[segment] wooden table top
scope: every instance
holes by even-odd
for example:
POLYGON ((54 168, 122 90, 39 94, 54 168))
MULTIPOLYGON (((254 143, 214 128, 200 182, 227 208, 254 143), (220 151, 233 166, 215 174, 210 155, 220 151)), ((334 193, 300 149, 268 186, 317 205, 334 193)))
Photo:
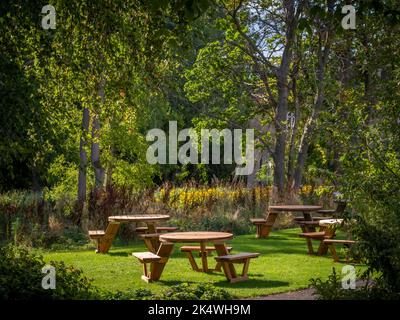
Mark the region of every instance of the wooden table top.
POLYGON ((166 242, 211 242, 229 240, 233 238, 233 234, 231 233, 222 232, 204 231, 195 231, 193 232, 179 232, 167 233, 160 236, 160 240, 166 242))
POLYGON ((323 208, 322 206, 308 205, 275 205, 273 206, 269 206, 269 210, 272 211, 297 211, 306 212, 315 211, 319 210, 323 208))
POLYGON ((128 215, 112 216, 108 217, 109 222, 110 221, 119 222, 147 222, 156 221, 167 220, 171 217, 169 215, 155 214, 146 214, 142 215, 128 215))

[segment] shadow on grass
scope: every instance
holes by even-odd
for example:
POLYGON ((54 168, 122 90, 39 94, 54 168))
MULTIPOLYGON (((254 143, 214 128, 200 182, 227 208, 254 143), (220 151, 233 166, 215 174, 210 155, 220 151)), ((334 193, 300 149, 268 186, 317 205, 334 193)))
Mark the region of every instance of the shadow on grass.
MULTIPOLYGON (((266 288, 281 287, 285 287, 289 286, 289 282, 284 281, 270 280, 266 280, 251 279, 241 282, 235 283, 231 283, 225 280, 221 280, 217 282, 209 282, 213 285, 217 287, 224 288, 266 288)), ((159 280, 158 283, 168 286, 172 286, 181 284, 185 283, 192 284, 197 284, 199 283, 194 281, 166 280, 159 280)), ((254 276, 256 275, 251 275, 254 276)))
POLYGON ((262 255, 266 255, 279 253, 290 254, 298 254, 307 253, 307 249, 306 242, 304 242, 304 250, 303 248, 298 246, 298 244, 290 245, 283 245, 279 244, 271 245, 265 245, 264 247, 257 244, 240 244, 240 250, 238 249, 235 250, 235 246, 233 245, 232 255, 233 254, 237 252, 258 252, 262 254, 262 255))
POLYGON ((122 256, 126 257, 131 256, 131 252, 130 254, 126 252, 122 251, 118 251, 116 252, 109 252, 105 255, 114 256, 122 256))

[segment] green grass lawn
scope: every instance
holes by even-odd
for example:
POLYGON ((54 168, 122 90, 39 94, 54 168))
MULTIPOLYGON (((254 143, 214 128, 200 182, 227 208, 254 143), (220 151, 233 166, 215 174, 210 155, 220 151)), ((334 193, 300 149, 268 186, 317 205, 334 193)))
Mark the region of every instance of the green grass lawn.
MULTIPOLYGON (((216 286, 228 290, 234 297, 252 297, 293 290, 308 287, 310 278, 326 278, 332 271, 334 265, 340 274, 342 264, 334 263, 330 255, 322 257, 307 255, 306 242, 297 236, 299 229, 289 229, 272 232, 268 239, 255 239, 254 235, 235 236, 230 243, 233 247, 232 253, 245 252, 261 252, 261 257, 252 260, 250 264, 248 281, 234 284, 228 283, 222 272, 207 274, 193 271, 186 256, 179 251, 180 244, 176 244, 172 255, 165 268, 160 281, 148 284, 141 280, 142 267, 138 260, 130 255, 135 251, 147 251, 142 241, 127 245, 116 245, 111 248, 108 254, 97 254, 92 250, 85 249, 70 251, 48 251, 42 252, 46 261, 61 260, 66 263, 82 269, 87 276, 94 279, 94 285, 112 291, 143 288, 147 288, 156 293, 172 285, 184 282, 197 283, 211 283, 216 286)), ((209 265, 213 266, 215 262, 213 258, 209 258, 209 265)), ((318 242, 313 246, 317 248, 318 242)), ((242 265, 236 265, 241 269, 242 265)))

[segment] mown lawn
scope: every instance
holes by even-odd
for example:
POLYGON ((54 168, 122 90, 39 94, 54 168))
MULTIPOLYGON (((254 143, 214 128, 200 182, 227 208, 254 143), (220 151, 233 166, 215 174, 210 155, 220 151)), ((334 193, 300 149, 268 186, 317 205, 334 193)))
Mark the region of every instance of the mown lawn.
MULTIPOLYGON (((339 273, 343 264, 334 263, 330 255, 324 257, 312 256, 307 255, 305 240, 298 237, 299 229, 289 229, 273 232, 268 239, 255 239, 254 235, 235 236, 230 243, 233 247, 233 252, 261 252, 260 258, 251 260, 249 272, 249 281, 233 284, 228 283, 222 273, 212 273, 206 274, 193 271, 185 254, 179 251, 180 244, 175 245, 173 254, 166 266, 160 281, 148 284, 141 280, 142 267, 135 257, 130 254, 135 251, 147 251, 143 242, 138 242, 128 245, 116 245, 111 248, 108 254, 97 254, 92 250, 85 249, 70 251, 48 251, 42 252, 46 261, 57 260, 62 260, 66 263, 82 269, 87 276, 94 279, 94 285, 112 291, 143 288, 147 288, 155 292, 162 290, 172 285, 184 282, 201 283, 209 282, 218 287, 225 289, 238 298, 258 296, 304 288, 309 286, 309 279, 318 277, 325 278, 331 273, 334 265, 339 273)), ((210 257, 209 263, 212 267, 214 263, 210 257)), ((317 241, 313 247, 317 248, 317 241)))

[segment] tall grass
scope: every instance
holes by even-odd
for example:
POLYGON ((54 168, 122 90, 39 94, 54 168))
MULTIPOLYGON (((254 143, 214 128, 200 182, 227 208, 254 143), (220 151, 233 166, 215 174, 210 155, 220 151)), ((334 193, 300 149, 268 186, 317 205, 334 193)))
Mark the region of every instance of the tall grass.
MULTIPOLYGON (((93 229, 105 229, 110 215, 151 214, 169 214, 171 218, 169 224, 178 226, 182 231, 189 230, 204 230, 227 231, 242 234, 254 231, 249 218, 265 216, 270 200, 271 187, 258 187, 250 189, 240 183, 228 183, 216 182, 210 185, 203 185, 191 182, 178 186, 174 186, 170 183, 165 183, 157 189, 149 189, 140 191, 124 188, 117 188, 112 186, 91 190, 88 196, 88 200, 82 217, 77 210, 76 199, 68 197, 64 197, 57 199, 46 198, 45 194, 22 191, 12 191, 0 195, 0 240, 12 241, 16 243, 45 246, 52 242, 73 240, 86 241, 86 228, 93 229)), ((301 195, 305 202, 316 201, 315 192, 319 190, 306 185, 302 190, 301 195)), ((123 224, 119 233, 120 237, 124 240, 130 240, 134 234, 134 225, 123 224)), ((277 227, 290 226, 284 215, 280 215, 282 222, 277 227)))

